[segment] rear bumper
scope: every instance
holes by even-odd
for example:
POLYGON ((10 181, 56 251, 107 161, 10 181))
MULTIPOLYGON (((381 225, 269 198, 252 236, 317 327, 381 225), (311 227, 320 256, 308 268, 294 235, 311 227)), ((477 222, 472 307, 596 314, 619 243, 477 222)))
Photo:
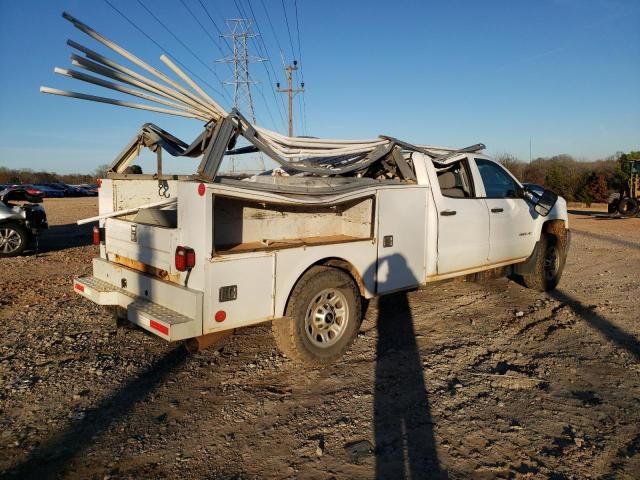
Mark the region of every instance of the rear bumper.
POLYGON ((99 305, 121 306, 127 310, 127 316, 129 321, 169 341, 181 340, 202 335, 202 292, 197 291, 162 281, 139 272, 96 257, 93 262, 93 274, 74 279, 74 291, 99 305))

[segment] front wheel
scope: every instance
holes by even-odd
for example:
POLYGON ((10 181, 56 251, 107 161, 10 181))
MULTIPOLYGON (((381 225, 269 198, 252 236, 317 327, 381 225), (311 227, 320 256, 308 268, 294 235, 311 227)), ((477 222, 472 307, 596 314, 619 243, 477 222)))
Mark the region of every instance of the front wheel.
POLYGON ((556 237, 549 235, 543 234, 537 246, 538 250, 534 270, 529 274, 521 276, 526 287, 541 291, 549 291, 554 289, 558 284, 563 271, 566 257, 566 252, 557 241, 556 237))
POLYGON ((9 223, 7 224, 0 225, 0 257, 9 257, 16 256, 22 253, 28 245, 29 239, 29 233, 22 225, 15 223, 9 223))
POLYGON ((635 216, 638 212, 639 206, 637 201, 632 198, 627 197, 620 200, 617 207, 619 212, 621 215, 630 217, 635 216))
POLYGON ((358 331, 361 319, 361 301, 358 290, 352 278, 344 271, 333 268, 316 266, 305 273, 294 288, 288 303, 285 317, 272 322, 272 330, 279 349, 294 362, 315 367, 323 366, 331 363, 344 354, 351 345, 358 331))

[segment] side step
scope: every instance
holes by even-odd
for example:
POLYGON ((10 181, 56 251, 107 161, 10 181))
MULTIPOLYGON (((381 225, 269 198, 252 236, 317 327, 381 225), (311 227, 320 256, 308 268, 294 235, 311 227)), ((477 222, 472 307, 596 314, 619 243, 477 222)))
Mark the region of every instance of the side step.
POLYGON ((135 298, 134 295, 121 288, 116 287, 109 283, 90 275, 75 278, 73 282, 75 292, 89 299, 95 303, 101 305, 118 305, 125 306, 135 298))
POLYGON ((127 309, 129 321, 140 326, 169 341, 182 340, 182 339, 194 337, 194 332, 195 320, 169 309, 143 299, 137 299, 128 305, 127 309))
POLYGON ((123 289, 90 275, 74 278, 73 284, 75 292, 100 305, 118 305, 127 309, 127 316, 129 321, 153 333, 166 340, 171 341, 183 340, 201 335, 201 322, 145 299, 139 297, 123 289))

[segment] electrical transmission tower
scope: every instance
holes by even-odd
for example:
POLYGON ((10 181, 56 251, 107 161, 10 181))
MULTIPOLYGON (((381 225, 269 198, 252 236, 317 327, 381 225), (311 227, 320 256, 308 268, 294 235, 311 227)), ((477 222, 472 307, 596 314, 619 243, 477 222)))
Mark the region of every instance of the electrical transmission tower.
POLYGON ((289 114, 288 135, 289 137, 293 137, 293 97, 299 93, 304 92, 304 82, 300 84, 300 88, 293 88, 292 81, 292 75, 293 71, 297 71, 298 69, 296 60, 294 60, 292 65, 290 65, 284 68, 287 75, 288 87, 286 88, 280 88, 280 83, 277 83, 277 91, 281 93, 288 93, 288 110, 289 114))
POLYGON ((237 108, 240 112, 247 116, 255 123, 256 121, 252 95, 251 90, 251 85, 257 83, 251 79, 249 68, 251 63, 266 61, 268 59, 249 55, 248 46, 248 39, 259 36, 251 31, 252 24, 251 20, 237 18, 239 19, 227 19, 226 23, 231 32, 220 36, 232 40, 233 55, 219 60, 221 62, 233 64, 233 72, 234 76, 233 80, 223 82, 228 85, 232 85, 234 89, 233 102, 233 107, 237 108))
MULTIPOLYGON (((233 99, 233 107, 237 109, 246 116, 255 124, 256 120, 252 94, 251 91, 251 85, 257 83, 251 79, 250 72, 250 64, 265 61, 268 59, 249 55, 248 39, 259 36, 251 31, 252 20, 248 19, 239 18, 235 19, 227 19, 226 23, 230 31, 230 33, 219 36, 232 40, 233 55, 219 60, 219 62, 228 63, 233 65, 233 80, 223 82, 228 85, 232 85, 234 90, 233 99)), ((260 155, 261 168, 264 168, 264 161, 260 155)), ((235 170, 235 162, 232 162, 232 170, 235 170)))

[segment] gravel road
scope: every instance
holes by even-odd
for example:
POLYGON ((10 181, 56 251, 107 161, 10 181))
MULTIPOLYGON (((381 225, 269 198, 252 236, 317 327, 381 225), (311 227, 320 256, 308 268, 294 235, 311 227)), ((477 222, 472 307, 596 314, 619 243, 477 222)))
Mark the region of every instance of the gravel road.
POLYGON ((640 478, 640 219, 593 219, 587 212, 571 215, 572 247, 559 289, 544 295, 503 278, 476 283, 455 281, 371 302, 354 347, 338 364, 323 370, 299 369, 277 352, 268 326, 246 328, 217 347, 189 356, 180 345, 168 344, 136 328, 117 327, 108 312, 71 292, 72 277, 89 272, 97 250, 90 242, 90 228, 77 228, 72 222, 97 212, 96 199, 54 199, 44 202, 52 227, 41 239, 39 253, 0 261, 0 476, 4 478, 144 479, 165 478, 243 479, 248 478, 356 479, 365 478, 567 478, 640 478))

